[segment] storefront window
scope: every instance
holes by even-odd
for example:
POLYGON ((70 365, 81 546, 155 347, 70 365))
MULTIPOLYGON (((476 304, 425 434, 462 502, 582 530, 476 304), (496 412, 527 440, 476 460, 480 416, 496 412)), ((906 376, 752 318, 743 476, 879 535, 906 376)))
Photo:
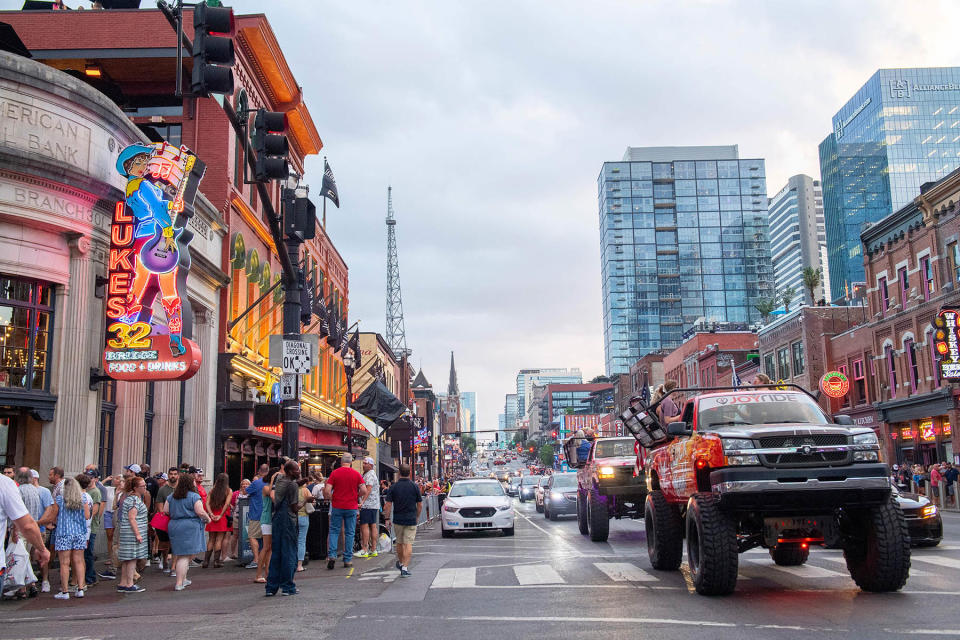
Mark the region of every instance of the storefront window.
POLYGON ((853 390, 855 402, 858 405, 863 404, 867 401, 866 394, 866 385, 864 368, 863 364, 863 360, 855 360, 853 363, 853 390))
POLYGON ((36 390, 46 390, 49 385, 47 374, 49 357, 52 308, 52 286, 46 283, 0 276, 0 388, 14 388, 36 390))
POLYGON ((116 404, 116 381, 111 380, 101 383, 101 402, 98 451, 98 465, 102 472, 106 474, 111 473, 113 462, 113 450, 116 404))
POLYGON ((782 348, 777 353, 777 366, 778 378, 781 380, 786 380, 790 377, 790 373, 788 357, 788 348, 782 348))
POLYGON ((798 341, 791 345, 792 350, 793 368, 794 375, 801 375, 804 371, 805 367, 804 356, 804 349, 802 341, 798 341))

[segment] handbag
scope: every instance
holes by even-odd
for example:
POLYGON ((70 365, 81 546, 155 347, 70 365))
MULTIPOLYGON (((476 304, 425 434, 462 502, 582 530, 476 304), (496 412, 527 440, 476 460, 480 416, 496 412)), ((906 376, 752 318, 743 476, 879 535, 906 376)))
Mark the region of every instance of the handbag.
POLYGON ((168 514, 161 512, 156 512, 150 520, 150 525, 154 530, 167 531, 170 518, 168 514))

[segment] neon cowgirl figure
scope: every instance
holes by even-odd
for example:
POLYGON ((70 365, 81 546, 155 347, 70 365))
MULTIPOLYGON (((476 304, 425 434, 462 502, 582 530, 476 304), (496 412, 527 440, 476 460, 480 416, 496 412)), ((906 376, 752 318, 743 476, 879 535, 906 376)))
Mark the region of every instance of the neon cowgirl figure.
POLYGON ((128 179, 126 187, 126 203, 136 221, 134 231, 134 255, 138 256, 122 323, 149 322, 152 315, 152 305, 159 291, 162 306, 165 312, 172 356, 179 356, 185 353, 182 337, 183 325, 183 306, 178 285, 179 257, 178 239, 183 232, 183 227, 175 228, 177 210, 176 199, 165 199, 166 191, 146 177, 156 147, 140 144, 135 144, 125 148, 118 157, 116 165, 118 172, 128 179))

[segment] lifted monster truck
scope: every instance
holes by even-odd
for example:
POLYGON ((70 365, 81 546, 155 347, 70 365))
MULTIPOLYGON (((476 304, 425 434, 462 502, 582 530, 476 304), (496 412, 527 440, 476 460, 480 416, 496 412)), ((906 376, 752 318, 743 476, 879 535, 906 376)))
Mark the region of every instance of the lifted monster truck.
POLYGON ((580 534, 589 535, 593 542, 604 542, 608 539, 610 517, 619 519, 623 517, 641 518, 646 492, 645 478, 635 475, 634 468, 637 457, 636 448, 637 442, 634 437, 597 438, 593 443, 587 461, 579 464, 575 449, 582 439, 572 438, 566 442, 568 465, 578 468, 577 518, 580 534))
MULTIPOLYGON (((906 521, 891 494, 888 466, 880 461, 877 436, 871 429, 854 427, 844 415, 831 422, 808 392, 796 388, 783 391, 752 387, 735 390, 678 390, 688 394, 706 391, 688 401, 679 421, 667 425, 649 424, 653 407, 643 408, 638 416, 646 420, 646 434, 656 430, 661 442, 652 445, 645 465, 648 490, 644 516, 649 559, 656 570, 677 570, 681 564, 683 539, 687 539, 687 560, 696 592, 712 596, 734 592, 738 571, 738 554, 758 546, 768 549, 775 564, 799 565, 807 561, 810 544, 842 547, 850 576, 864 592, 898 591, 907 581, 910 565, 910 541, 906 521)), ((638 419, 626 425, 635 433, 641 429, 638 419)))

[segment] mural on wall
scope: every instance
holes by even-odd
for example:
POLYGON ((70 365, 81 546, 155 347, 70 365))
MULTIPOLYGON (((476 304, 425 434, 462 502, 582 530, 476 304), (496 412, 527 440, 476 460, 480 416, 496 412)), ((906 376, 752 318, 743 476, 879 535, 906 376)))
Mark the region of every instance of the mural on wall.
POLYGON ((199 369, 202 357, 199 347, 192 341, 192 314, 185 284, 191 265, 189 244, 194 234, 186 227, 194 212, 193 203, 206 166, 186 147, 161 142, 150 144, 137 143, 124 148, 117 158, 116 169, 127 180, 124 200, 117 203, 112 221, 107 290, 107 339, 103 357, 105 372, 113 378, 123 380, 186 380, 199 369), (155 304, 162 313, 155 313, 155 304))

